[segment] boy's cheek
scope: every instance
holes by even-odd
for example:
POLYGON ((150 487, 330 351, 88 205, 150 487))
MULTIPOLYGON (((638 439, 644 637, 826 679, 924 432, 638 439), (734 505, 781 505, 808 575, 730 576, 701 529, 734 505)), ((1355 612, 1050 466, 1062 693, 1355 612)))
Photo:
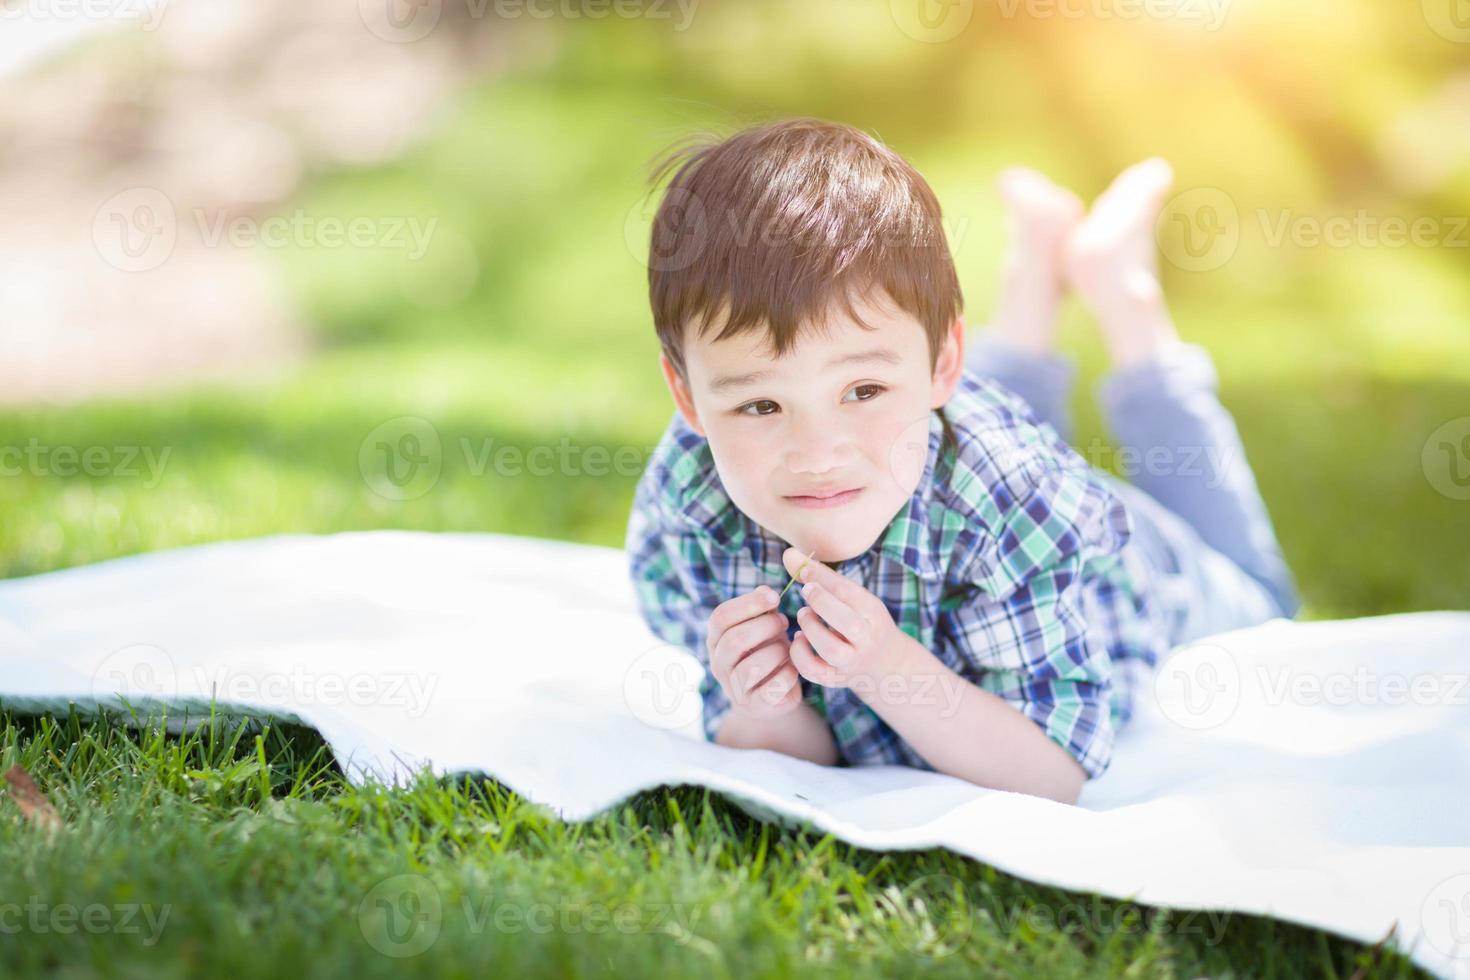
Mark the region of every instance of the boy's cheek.
POLYGON ((777 450, 768 448, 755 441, 718 431, 709 438, 711 452, 718 472, 727 490, 737 487, 753 490, 757 488, 757 482, 769 472, 777 450))
POLYGON ((928 456, 930 432, 930 414, 926 411, 918 411, 903 418, 894 419, 878 435, 874 447, 875 454, 881 462, 884 476, 893 482, 893 488, 908 492, 915 486, 922 475, 928 456))

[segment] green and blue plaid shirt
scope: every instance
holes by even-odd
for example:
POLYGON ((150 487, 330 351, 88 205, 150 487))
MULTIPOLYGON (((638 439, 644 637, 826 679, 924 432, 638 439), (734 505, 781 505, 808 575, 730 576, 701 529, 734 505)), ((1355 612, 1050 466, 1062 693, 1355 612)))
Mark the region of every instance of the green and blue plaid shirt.
MULTIPOLYGON (((869 550, 836 566, 837 572, 863 585, 885 603, 896 624, 963 677, 1006 700, 1076 758, 1091 778, 1109 765, 1115 733, 1130 716, 1137 688, 1167 648, 1182 611, 1155 600, 1151 587, 1163 545, 1154 533, 1135 538, 1128 509, 1111 487, 1116 478, 1091 466, 1019 397, 998 383, 966 371, 947 405, 930 414, 928 458, 916 491, 869 550)), ((738 511, 724 490, 706 442, 676 412, 637 487, 626 539, 631 575, 642 614, 655 636, 687 649, 706 667, 701 686, 706 737, 712 740, 732 705, 710 670, 705 638, 710 615, 720 603, 767 583, 779 591, 789 578, 780 557, 787 544, 738 511)), ((820 687, 802 678, 804 698, 823 711, 846 765, 896 764, 933 769, 851 690, 820 687)), ((792 589, 781 600, 793 634, 801 590, 792 589)))

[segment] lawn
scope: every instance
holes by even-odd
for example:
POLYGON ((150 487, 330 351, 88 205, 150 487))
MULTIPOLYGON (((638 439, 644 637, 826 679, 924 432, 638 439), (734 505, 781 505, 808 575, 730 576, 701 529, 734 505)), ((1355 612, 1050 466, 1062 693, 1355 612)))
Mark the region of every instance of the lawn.
MULTIPOLYGON (((1423 452, 1432 432, 1470 410, 1470 291, 1461 251, 1271 244, 1256 209, 1464 213, 1466 189, 1376 199, 1361 191, 1364 155, 1313 156, 1313 125, 1335 127, 1340 149, 1369 144, 1371 99, 1328 121, 1271 113, 1270 77, 1207 88, 1208 70, 1142 113, 1114 109, 1116 128, 1066 128, 1101 83, 1081 57, 1064 85, 1041 77, 1050 47, 1006 24, 973 60, 892 54, 886 83, 871 79, 868 55, 832 53, 809 35, 782 34, 782 46, 803 56, 767 70, 714 60, 719 50, 614 44, 573 29, 558 57, 469 91, 432 136, 390 165, 315 175, 297 205, 319 213, 430 214, 439 228, 422 261, 389 251, 285 250, 271 257, 313 333, 311 355, 272 377, 117 399, 0 410, 0 446, 93 449, 160 460, 157 472, 64 473, 55 464, 0 477, 0 578, 29 575, 145 551, 269 534, 386 528, 506 532, 621 546, 635 472, 518 474, 484 464, 499 447, 647 452, 669 418, 637 250, 645 226, 639 170, 662 144, 696 125, 731 121, 716 105, 751 116, 801 111, 847 119, 880 131, 929 175, 949 214, 972 322, 983 322, 1005 233, 990 182, 1000 165, 1029 161, 1092 196, 1121 165, 1156 151, 1175 160, 1183 182, 1228 187, 1243 212, 1239 252, 1208 273, 1164 267, 1180 331, 1216 352, 1225 404, 1234 412, 1311 620, 1463 606, 1470 591, 1470 504, 1446 494, 1423 452), (405 416, 428 421, 440 440, 442 472, 432 490, 408 500, 376 493, 362 471, 375 429, 405 416), (1015 102, 925 100, 935 84, 974 94, 1006 77, 1015 102), (1189 107, 1206 97, 1221 110, 1210 128, 1191 128, 1189 107)), ((650 791, 588 824, 566 825, 489 780, 426 780, 400 790, 348 785, 313 732, 222 718, 187 736, 75 717, 28 718, 9 707, 0 766, 23 765, 55 802, 63 823, 53 837, 27 822, 0 792, 0 954, 10 976, 354 975, 798 974, 888 975, 900 969, 944 975, 1414 976, 1400 956, 1259 917, 1187 915, 1038 887, 946 852, 877 853, 755 822, 720 797, 685 787, 650 791)), ((1106 439, 1086 388, 1107 367, 1086 316, 1069 308, 1062 342, 1082 360, 1077 443, 1106 439)), ((1292 56, 1329 58, 1304 38, 1292 56)), ((1107 81, 1125 95, 1138 80, 1127 73, 1107 81)), ((609 25, 636 41, 638 25, 609 25)))
POLYGON ((853 848, 828 835, 772 829, 707 790, 683 787, 645 792, 586 824, 565 824, 489 779, 422 780, 408 788, 353 787, 332 766, 314 731, 214 718, 183 737, 71 717, 35 719, 4 714, 4 765, 20 762, 48 790, 65 824, 54 836, 10 813, 0 824, 7 861, 0 873, 0 951, 9 976, 276 976, 429 977, 639 975, 765 975, 1105 976, 1414 976, 1403 958, 1269 919, 1220 913, 1174 912, 1032 885, 941 850, 881 853, 853 848))

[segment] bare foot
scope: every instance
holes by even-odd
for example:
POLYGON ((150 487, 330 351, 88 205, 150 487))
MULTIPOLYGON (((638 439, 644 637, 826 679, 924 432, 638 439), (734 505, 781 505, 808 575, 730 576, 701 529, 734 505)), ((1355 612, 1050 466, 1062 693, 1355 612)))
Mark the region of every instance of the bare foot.
POLYGON ((1067 240, 1083 213, 1083 204, 1075 194, 1057 185, 1035 170, 1013 166, 999 174, 998 185, 1010 213, 1011 243, 1003 265, 1000 294, 988 335, 1013 347, 1040 355, 1054 350, 1056 337, 1056 311, 1064 285, 1065 251, 1067 240))
POLYGON ((1157 156, 1125 169, 1096 201, 1085 219, 1073 231, 1066 249, 1066 277, 1093 312, 1103 332, 1115 365, 1122 368, 1149 359, 1180 340, 1165 306, 1159 280, 1155 226, 1165 195, 1174 182, 1171 166, 1157 156))

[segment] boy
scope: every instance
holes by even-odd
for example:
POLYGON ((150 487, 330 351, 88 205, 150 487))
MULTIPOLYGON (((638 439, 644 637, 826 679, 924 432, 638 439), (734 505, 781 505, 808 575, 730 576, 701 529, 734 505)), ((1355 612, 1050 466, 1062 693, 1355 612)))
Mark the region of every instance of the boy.
POLYGON ((1115 736, 1161 654, 1179 642, 1297 612, 1296 592, 1229 416, 1213 395, 1217 382, 1208 353, 1176 335, 1159 291, 1152 229, 1172 174, 1158 159, 1125 171, 1084 218, 1079 200, 1030 171, 1008 170, 1000 182, 1012 216, 1013 243, 995 319, 968 356, 960 290, 932 189, 901 157, 857 129, 801 118, 749 129, 723 141, 675 151, 653 174, 674 173, 654 220, 649 287, 664 377, 678 409, 637 488, 626 541, 641 611, 655 635, 689 649, 707 668, 701 687, 706 737, 728 747, 770 749, 824 764, 902 764, 944 772, 983 786, 1075 802, 1084 783, 1107 769, 1115 736), (1068 284, 1092 307, 1115 361, 1099 397, 1121 445, 1155 450, 1136 487, 1091 466, 1064 441, 1071 365, 1053 350, 1055 304, 1068 284))

